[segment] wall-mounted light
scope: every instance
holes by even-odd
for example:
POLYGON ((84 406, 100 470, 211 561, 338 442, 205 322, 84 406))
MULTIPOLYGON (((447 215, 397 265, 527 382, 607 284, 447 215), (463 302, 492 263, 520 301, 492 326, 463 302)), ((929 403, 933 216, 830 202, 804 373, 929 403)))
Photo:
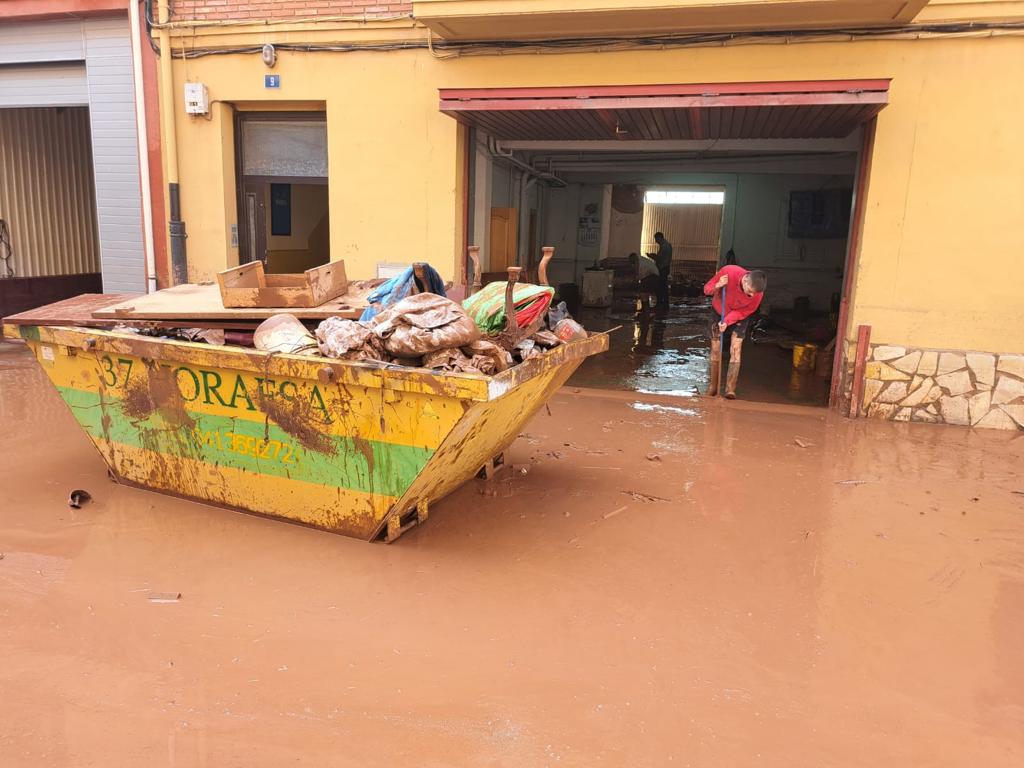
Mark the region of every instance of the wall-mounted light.
POLYGON ((268 68, 272 68, 276 62, 276 50, 272 44, 265 44, 262 49, 261 56, 262 60, 268 68))

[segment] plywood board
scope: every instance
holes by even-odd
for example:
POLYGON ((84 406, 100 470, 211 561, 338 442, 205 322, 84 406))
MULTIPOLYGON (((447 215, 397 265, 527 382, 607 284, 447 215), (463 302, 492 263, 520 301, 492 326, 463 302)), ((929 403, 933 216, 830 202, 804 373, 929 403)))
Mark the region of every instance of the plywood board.
POLYGON ((84 327, 109 326, 113 322, 109 320, 100 320, 93 318, 93 313, 128 300, 135 300, 135 295, 123 294, 84 294, 23 312, 4 318, 3 323, 11 325, 67 326, 80 326, 84 327))
POLYGON ((86 294, 46 305, 4 318, 4 323, 9 326, 87 327, 110 329, 119 326, 146 328, 179 328, 190 325, 206 328, 249 331, 255 329, 262 321, 257 319, 204 320, 200 323, 190 323, 179 321, 114 318, 106 319, 93 317, 93 313, 133 298, 132 294, 86 294))
POLYGON ((263 308, 259 307, 225 308, 217 284, 184 284, 129 300, 94 312, 93 318, 120 320, 173 320, 182 321, 223 320, 262 320, 277 314, 288 313, 302 320, 318 320, 333 316, 357 319, 367 305, 366 297, 384 280, 350 281, 347 293, 318 307, 304 308, 263 308))

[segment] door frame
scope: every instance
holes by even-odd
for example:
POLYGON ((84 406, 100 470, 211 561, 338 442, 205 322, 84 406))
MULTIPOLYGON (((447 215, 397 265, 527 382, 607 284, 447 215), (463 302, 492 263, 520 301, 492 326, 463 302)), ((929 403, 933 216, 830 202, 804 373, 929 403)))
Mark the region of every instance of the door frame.
POLYGON ((850 309, 858 264, 866 208, 877 122, 876 116, 864 124, 862 145, 859 158, 852 213, 844 267, 843 282, 832 365, 832 374, 828 404, 829 408, 842 410, 844 365, 850 327, 850 309))
MULTIPOLYGON (((235 111, 233 127, 234 143, 236 213, 239 233, 238 243, 240 264, 257 260, 251 252, 246 205, 246 196, 254 192, 256 186, 271 183, 323 185, 329 186, 329 177, 244 175, 243 130, 244 122, 292 121, 296 122, 327 121, 326 110, 310 111, 235 111)), ((262 253, 261 261, 266 261, 266 218, 264 201, 259 200, 260 215, 255 239, 257 253, 262 253)))

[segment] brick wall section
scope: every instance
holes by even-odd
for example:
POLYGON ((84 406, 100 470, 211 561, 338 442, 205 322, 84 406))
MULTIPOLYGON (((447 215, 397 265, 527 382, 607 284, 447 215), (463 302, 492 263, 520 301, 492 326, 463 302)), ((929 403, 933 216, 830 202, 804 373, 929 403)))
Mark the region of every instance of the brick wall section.
POLYGON ((412 13, 412 3, 383 0, 174 0, 172 21, 210 20, 279 19, 289 19, 322 16, 353 16, 384 17, 412 13))

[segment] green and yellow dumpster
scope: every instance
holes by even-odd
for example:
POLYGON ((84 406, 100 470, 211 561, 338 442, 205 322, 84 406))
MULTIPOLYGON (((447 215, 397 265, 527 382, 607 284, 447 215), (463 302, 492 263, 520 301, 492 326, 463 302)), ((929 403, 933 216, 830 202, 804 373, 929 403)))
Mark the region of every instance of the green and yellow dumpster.
POLYGON ((393 540, 409 527, 426 519, 429 506, 474 476, 514 441, 526 421, 547 401, 587 356, 607 350, 608 338, 603 333, 559 347, 492 377, 259 352, 248 348, 218 346, 86 328, 4 324, 5 335, 24 340, 119 482, 210 504, 299 523, 366 540, 393 540))

